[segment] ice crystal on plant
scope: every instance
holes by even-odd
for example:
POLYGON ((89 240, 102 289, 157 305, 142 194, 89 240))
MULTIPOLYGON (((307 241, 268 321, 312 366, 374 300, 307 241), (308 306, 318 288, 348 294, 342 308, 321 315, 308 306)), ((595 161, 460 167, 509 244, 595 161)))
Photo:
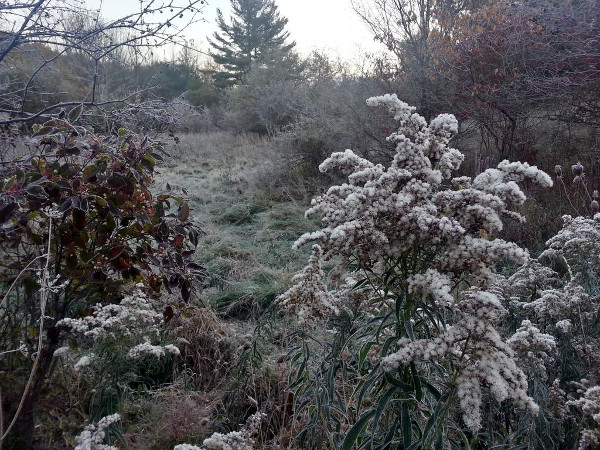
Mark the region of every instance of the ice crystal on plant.
POLYGON ((570 333, 573 327, 572 322, 568 319, 564 319, 559 321, 555 324, 555 328, 564 334, 570 333))
POLYGON ((451 277, 445 274, 443 274, 434 269, 429 269, 424 273, 414 275, 408 279, 408 291, 412 293, 420 293, 423 295, 430 295, 434 297, 435 302, 443 306, 451 306, 454 301, 454 298, 451 292, 453 285, 451 277))
POLYGON ((588 422, 588 426, 583 429, 580 436, 579 450, 591 450, 599 448, 600 444, 600 386, 593 386, 585 391, 584 395, 577 400, 569 401, 568 405, 574 406, 580 409, 585 416, 591 418, 591 422, 588 422))
POLYGON ((522 266, 511 276, 507 279, 506 289, 510 297, 517 295, 522 299, 526 299, 530 300, 534 299, 543 291, 551 287, 559 285, 560 281, 557 273, 551 269, 541 264, 539 261, 532 259, 522 266))
POLYGON ((597 302, 595 298, 589 295, 581 285, 575 280, 569 282, 563 287, 559 289, 549 289, 541 292, 539 298, 529 302, 520 304, 522 309, 531 313, 541 325, 545 326, 549 330, 553 330, 559 322, 568 319, 572 323, 586 323, 593 319, 597 311, 597 302))
POLYGON ((245 435, 238 431, 234 431, 226 434, 215 433, 203 441, 203 446, 210 450, 253 450, 253 442, 249 441, 245 435))
POLYGON ((54 351, 53 356, 54 357, 60 357, 65 355, 68 354, 68 353, 70 349, 68 346, 63 346, 54 351))
POLYGON ((396 153, 389 168, 376 165, 348 150, 333 154, 320 165, 321 172, 338 168, 348 175, 348 183, 332 187, 324 194, 314 199, 306 216, 320 215, 324 227, 316 232, 304 234, 295 244, 295 248, 314 240, 322 243, 325 254, 353 255, 364 261, 376 261, 384 255, 392 256, 400 254, 418 246, 441 249, 432 260, 432 267, 442 272, 461 271, 470 273, 474 279, 490 279, 495 263, 509 258, 521 264, 529 258, 527 252, 516 245, 497 239, 487 239, 481 236, 481 229, 489 235, 502 229, 502 216, 522 219, 512 208, 521 205, 526 198, 516 183, 528 179, 545 186, 553 185, 550 177, 540 170, 525 163, 501 162, 496 169, 489 169, 471 181, 468 177, 460 179, 461 189, 451 190, 442 185, 442 180, 450 178, 453 171, 458 169, 463 158, 461 153, 447 145, 457 129, 456 119, 446 114, 432 120, 430 125, 410 107, 392 94, 367 100, 370 105, 386 105, 400 124, 399 130, 388 138, 397 144, 396 153))
POLYGON ((546 242, 547 249, 540 255, 540 259, 556 260, 558 258, 564 258, 568 263, 572 271, 579 272, 588 277, 598 277, 600 274, 600 214, 596 214, 593 218, 579 217, 574 217, 567 215, 563 216, 563 227, 558 233, 546 242))
MULTIPOLYGON (((324 172, 336 169, 347 175, 347 182, 330 188, 312 201, 306 216, 320 216, 322 225, 320 230, 302 235, 293 246, 298 247, 310 242, 318 242, 325 258, 340 257, 369 281, 371 294, 365 293, 364 311, 353 324, 358 326, 370 317, 366 305, 378 303, 382 309, 379 320, 381 333, 376 340, 393 338, 393 344, 387 347, 380 367, 394 377, 397 371, 407 377, 406 366, 421 368, 427 363, 434 363, 437 371, 447 371, 449 389, 455 387, 465 422, 474 432, 481 428, 483 388, 487 389, 499 403, 509 399, 518 406, 534 412, 539 408, 528 395, 527 376, 518 366, 515 352, 502 337, 497 328, 507 313, 499 297, 503 289, 497 285, 496 267, 500 262, 527 263, 529 253, 514 243, 499 239, 494 235, 503 229, 503 219, 525 220, 517 211, 526 199, 518 184, 527 180, 543 186, 552 186, 552 179, 538 168, 525 163, 504 161, 472 179, 468 177, 452 178, 465 157, 449 146, 458 129, 456 117, 443 113, 429 122, 392 94, 367 99, 369 106, 386 106, 400 127, 386 139, 396 145, 396 152, 389 166, 376 165, 348 150, 332 154, 318 167, 324 172)), ((316 305, 324 297, 335 308, 321 309, 324 313, 352 309, 345 306, 355 303, 345 286, 324 296, 323 273, 313 262, 310 272, 305 268, 290 291, 296 304, 316 305), (303 288, 308 279, 312 288, 303 288)), ((521 351, 526 345, 515 337, 515 344, 521 351)), ((371 334, 363 339, 376 339, 371 334)), ((358 348, 363 342, 353 342, 358 348)))

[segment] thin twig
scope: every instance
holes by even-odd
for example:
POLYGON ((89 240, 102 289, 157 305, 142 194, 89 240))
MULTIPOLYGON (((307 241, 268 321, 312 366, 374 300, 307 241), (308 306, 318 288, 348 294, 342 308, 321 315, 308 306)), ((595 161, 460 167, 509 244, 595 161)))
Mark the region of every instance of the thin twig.
POLYGON ((559 178, 563 187, 565 195, 568 201, 571 206, 575 211, 578 217, 580 214, 577 208, 572 203, 568 193, 562 176, 559 178))
POLYGON ((40 255, 33 259, 17 276, 11 285, 8 290, 0 301, 0 307, 1 307, 4 301, 8 296, 11 291, 16 284, 19 279, 29 268, 33 263, 39 259, 46 257, 48 255, 40 255))
MULTIPOLYGON (((4 418, 3 415, 3 410, 2 403, 3 405, 2 396, 1 386, 0 389, 0 436, 2 436, 4 432, 2 431, 4 430, 3 425, 4 418)), ((0 442, 0 450, 2 450, 2 445, 3 447, 2 441, 1 439, 0 442)))
POLYGON ((49 220, 49 226, 48 243, 46 257, 46 261, 42 275, 40 291, 40 308, 41 312, 37 350, 36 357, 26 385, 16 412, 9 426, 0 438, 0 446, 11 430, 14 426, 20 414, 32 384, 36 372, 40 362, 43 343, 43 329, 47 297, 47 291, 49 280, 49 269, 52 234, 52 218, 50 215, 49 220))

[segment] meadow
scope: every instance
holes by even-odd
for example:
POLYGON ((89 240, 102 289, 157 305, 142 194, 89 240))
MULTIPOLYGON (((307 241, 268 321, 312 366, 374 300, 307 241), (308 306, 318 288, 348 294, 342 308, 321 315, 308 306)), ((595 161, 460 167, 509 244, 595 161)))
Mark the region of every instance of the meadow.
POLYGON ((181 33, 204 16, 205 0, 147 2, 137 11, 109 20, 71 0, 0 2, 0 397, 0 449, 313 450, 488 450, 597 450, 600 446, 600 126, 597 1, 591 0, 534 2, 352 0, 351 5, 383 50, 345 61, 324 51, 298 52, 274 0, 230 0, 232 15, 218 13, 208 54, 181 33), (154 53, 180 43, 169 60, 154 53))

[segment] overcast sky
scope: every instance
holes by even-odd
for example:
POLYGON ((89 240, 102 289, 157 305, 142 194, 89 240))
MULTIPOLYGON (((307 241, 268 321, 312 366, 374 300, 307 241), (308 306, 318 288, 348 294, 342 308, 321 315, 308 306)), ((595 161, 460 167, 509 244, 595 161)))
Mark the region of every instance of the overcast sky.
MULTIPOLYGON (((296 41, 298 51, 305 54, 314 49, 324 50, 349 60, 354 59, 359 52, 373 52, 380 51, 381 47, 374 42, 368 30, 351 8, 350 0, 276 0, 281 15, 289 19, 287 27, 292 39, 296 41)), ((204 8, 204 17, 206 21, 192 26, 186 33, 187 37, 195 40, 197 46, 207 48, 206 37, 211 35, 216 29, 215 21, 216 9, 221 9, 228 20, 231 0, 207 0, 208 5, 204 8)), ((103 16, 110 18, 139 9, 139 0, 103 0, 103 16)), ((90 6, 99 4, 100 0, 86 0, 90 6)))

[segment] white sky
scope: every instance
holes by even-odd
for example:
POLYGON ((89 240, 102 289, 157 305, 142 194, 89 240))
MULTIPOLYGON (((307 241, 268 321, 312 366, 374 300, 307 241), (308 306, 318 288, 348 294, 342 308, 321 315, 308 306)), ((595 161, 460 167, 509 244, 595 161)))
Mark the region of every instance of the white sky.
MULTIPOLYGON (((287 27, 292 39, 298 43, 296 47, 299 52, 306 54, 315 49, 324 50, 335 56, 339 56, 347 60, 354 60, 359 59, 359 54, 366 52, 378 52, 382 50, 381 46, 374 42, 368 29, 353 11, 350 4, 350 0, 276 0, 280 14, 289 20, 287 27)), ((207 49, 206 36, 210 36, 216 29, 215 21, 216 9, 220 8, 228 20, 230 13, 230 0, 207 0, 208 5, 204 9, 205 22, 195 24, 186 31, 186 37, 195 41, 197 47, 207 49)), ((102 0, 102 15, 108 18, 113 18, 139 9, 139 0, 102 0)), ((101 0, 87 0, 88 5, 96 7, 101 0)))

